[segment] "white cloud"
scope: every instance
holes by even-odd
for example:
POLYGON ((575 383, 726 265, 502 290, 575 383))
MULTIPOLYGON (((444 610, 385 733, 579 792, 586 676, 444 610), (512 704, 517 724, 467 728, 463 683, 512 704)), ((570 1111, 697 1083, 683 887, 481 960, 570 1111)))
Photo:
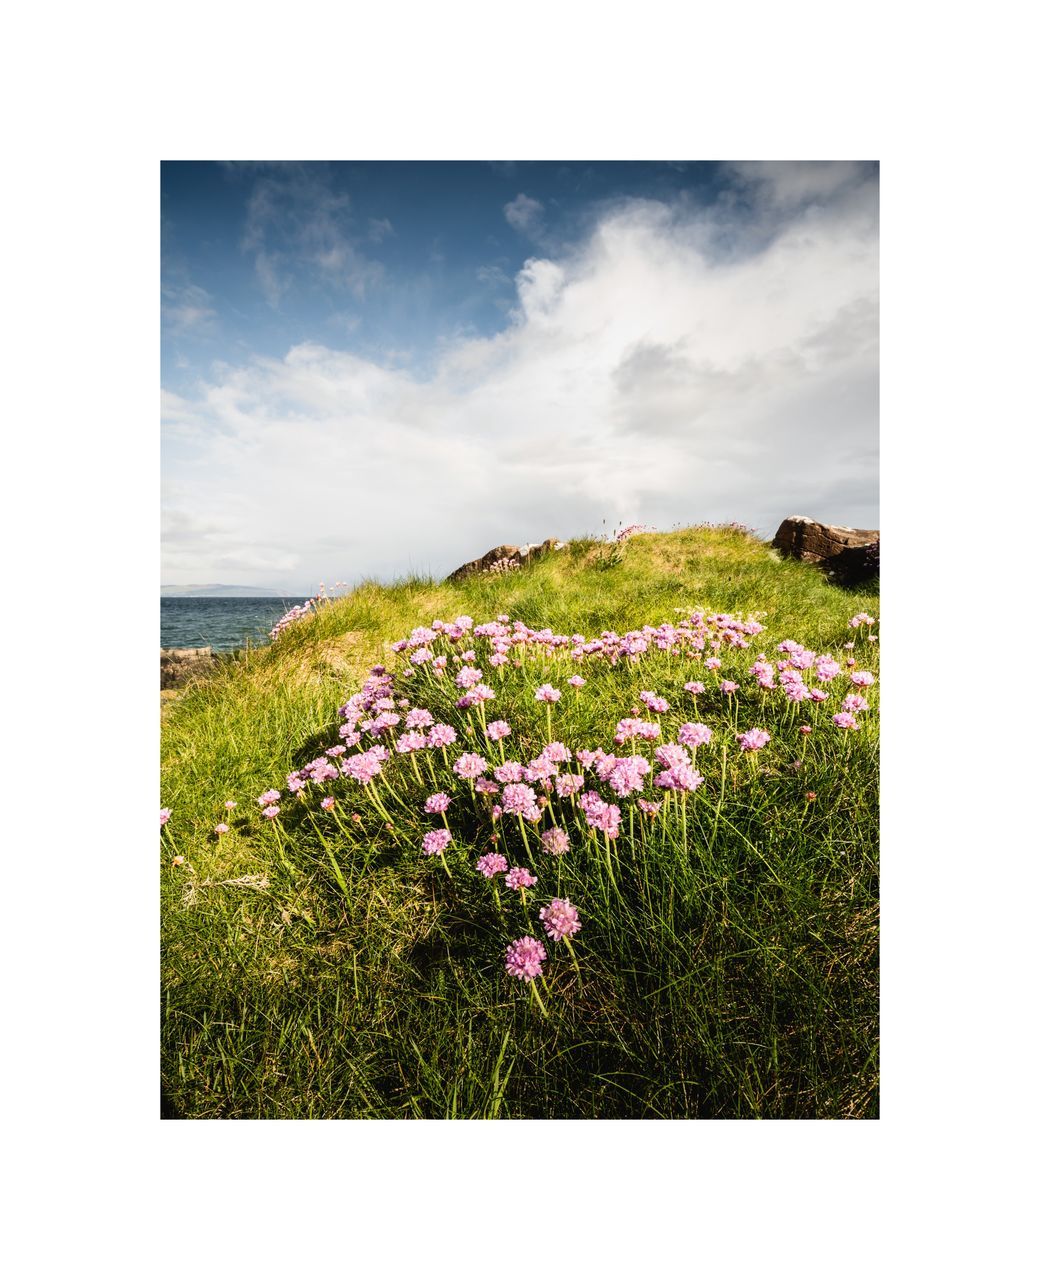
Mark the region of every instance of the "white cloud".
POLYGON ((209 331, 212 327, 212 322, 216 316, 211 297, 206 290, 193 284, 181 285, 166 284, 162 290, 162 321, 171 333, 178 335, 193 331, 209 331))
MULTIPOLYGON (((242 240, 242 250, 253 254, 259 283, 269 303, 275 308, 293 283, 292 265, 320 277, 325 284, 347 290, 360 299, 370 287, 382 278, 382 264, 367 257, 359 247, 359 237, 352 229, 349 194, 334 191, 328 176, 320 168, 294 164, 282 164, 262 172, 255 182, 247 204, 247 218, 242 240)), ((390 221, 369 219, 368 238, 377 242, 393 231, 390 221)))
POLYGON ((610 209, 582 244, 565 256, 529 259, 515 279, 517 298, 509 326, 497 336, 449 343, 433 376, 422 382, 405 369, 309 343, 295 346, 281 359, 260 358, 218 371, 196 400, 170 397, 167 409, 178 446, 165 469, 183 522, 163 580, 255 580, 309 592, 317 582, 425 570, 441 575, 497 543, 572 537, 626 520, 669 525, 734 518, 770 533, 792 511, 870 528, 877 523, 877 257, 875 180, 869 175, 852 182, 840 214, 802 200, 764 248, 718 259, 707 251, 715 236, 702 214, 641 200, 610 209), (184 518, 221 522, 222 532, 192 532, 184 518))
POLYGON ((542 233, 543 225, 544 206, 537 200, 519 192, 515 199, 505 205, 503 210, 506 220, 513 229, 519 233, 535 239, 542 233))

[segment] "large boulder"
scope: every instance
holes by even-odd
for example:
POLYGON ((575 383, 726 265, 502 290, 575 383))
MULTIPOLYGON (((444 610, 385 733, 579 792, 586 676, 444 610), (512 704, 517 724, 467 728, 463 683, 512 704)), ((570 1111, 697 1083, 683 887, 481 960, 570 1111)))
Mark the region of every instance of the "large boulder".
POLYGON ((493 548, 479 558, 460 566, 448 576, 447 581, 456 582, 477 574, 485 573, 507 568, 518 568, 543 556, 558 546, 558 539, 550 538, 540 544, 528 544, 520 547, 509 544, 504 544, 493 548))
POLYGON ((803 516, 791 516, 782 521, 773 540, 773 545, 784 554, 807 563, 819 564, 833 577, 845 583, 856 583, 879 573, 879 531, 825 524, 803 516))

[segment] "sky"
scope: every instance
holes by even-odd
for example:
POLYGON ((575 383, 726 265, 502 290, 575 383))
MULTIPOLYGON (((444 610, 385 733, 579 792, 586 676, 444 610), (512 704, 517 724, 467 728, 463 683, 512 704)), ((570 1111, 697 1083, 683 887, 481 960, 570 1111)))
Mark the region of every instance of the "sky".
POLYGON ((768 539, 791 513, 858 527, 878 527, 878 165, 871 162, 500 162, 164 163, 162 167, 162 582, 251 585, 305 595, 325 584, 426 573, 440 577, 495 545, 598 535, 637 521, 663 530, 703 522, 740 521, 768 539))

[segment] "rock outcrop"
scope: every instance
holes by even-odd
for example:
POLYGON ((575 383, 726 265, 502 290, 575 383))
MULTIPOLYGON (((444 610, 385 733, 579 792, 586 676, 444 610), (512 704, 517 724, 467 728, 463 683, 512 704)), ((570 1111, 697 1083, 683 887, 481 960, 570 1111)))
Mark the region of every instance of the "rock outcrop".
POLYGON ((809 563, 819 564, 832 576, 843 583, 852 584, 876 575, 879 571, 879 531, 824 524, 803 516, 791 516, 782 521, 773 540, 773 545, 785 555, 809 563))
POLYGON ((217 660, 210 645, 202 648, 160 648, 160 689, 178 688, 193 677, 209 675, 217 660))
POLYGON ((558 546, 558 539, 551 538, 540 544, 530 544, 520 547, 509 544, 504 544, 493 548, 479 558, 460 566, 448 576, 447 581, 456 582, 477 574, 491 572, 498 567, 518 568, 543 556, 558 546))

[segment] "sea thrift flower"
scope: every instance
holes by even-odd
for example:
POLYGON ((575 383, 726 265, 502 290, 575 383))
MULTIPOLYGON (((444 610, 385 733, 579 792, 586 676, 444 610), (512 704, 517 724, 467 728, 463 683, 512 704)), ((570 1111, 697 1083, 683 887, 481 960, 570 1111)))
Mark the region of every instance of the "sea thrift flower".
POLYGON ((827 682, 833 679, 840 674, 841 670, 840 664, 828 655, 823 655, 816 660, 816 670, 817 678, 822 681, 827 682))
POLYGON ((721 659, 715 657, 707 658, 704 663, 705 668, 709 670, 715 670, 720 668, 722 664, 721 659))
POLYGON ((185 859, 183 855, 177 855, 173 857, 171 865, 174 866, 178 866, 183 865, 185 859))
POLYGON ((827 691, 817 688, 810 689, 808 695, 811 701, 818 703, 827 700, 828 696, 827 691))
POLYGON ((848 730, 856 730, 860 727, 851 712, 843 711, 835 714, 832 718, 835 725, 840 728, 848 730))
POLYGON ((505 885, 512 890, 519 890, 523 888, 531 887, 537 883, 537 877, 531 875, 527 868, 516 866, 509 870, 505 877, 505 885))
POLYGON ((473 779, 484 773, 488 767, 487 762, 479 755, 475 753, 464 753, 456 761, 452 767, 457 776, 462 778, 473 779))
POLYGON ((576 689, 582 688, 587 683, 581 676, 576 675, 569 678, 567 682, 568 684, 576 689))
POLYGON ((219 836, 228 833, 230 829, 226 823, 219 823, 214 829, 214 833, 219 836))
POLYGON ((457 739, 456 731, 452 726, 438 723, 431 727, 427 735, 428 746, 442 748, 454 744, 457 739))
POLYGON ((160 811, 160 825, 162 826, 167 823, 171 815, 171 810, 167 808, 162 808, 160 811))
POLYGON ((655 694, 651 691, 643 691, 639 694, 640 698, 649 709, 657 713, 663 713, 669 711, 669 703, 663 698, 655 694))
POLYGON ((555 941, 576 935, 582 926, 577 909, 566 899, 552 899, 549 906, 540 909, 539 916, 549 937, 555 941))
POLYGON ((850 680, 856 687, 868 687, 874 683, 874 677, 872 673, 868 671, 855 671, 850 673, 850 680))
POLYGON ((705 745, 710 742, 712 734, 710 728, 703 724, 697 723, 685 723, 678 728, 677 741, 685 746, 694 747, 705 745))
POLYGON ((812 730, 812 726, 804 724, 799 727, 800 734, 806 735, 811 734, 812 730))
POLYGON ((224 805, 225 809, 229 811, 233 809, 237 806, 237 802, 234 800, 225 800, 224 805))
POLYGON ((731 695, 738 691, 739 686, 736 682, 725 680, 721 682, 720 687, 722 692, 727 695, 731 695))
POLYGON ((273 820, 280 812, 279 806, 272 804, 262 810, 262 815, 269 820, 273 820))
POLYGON ((475 780, 475 791, 479 794, 493 795, 499 793, 499 788, 498 784, 485 777, 482 777, 475 780))
POLYGON ((705 686, 703 683, 696 681, 692 681, 684 684, 684 689, 688 692, 696 696, 705 692, 705 686))
POLYGON ((855 694, 848 694, 842 703, 842 710, 850 713, 861 712, 865 711, 869 709, 869 703, 866 698, 855 694))
POLYGON ((404 754, 425 748, 427 744, 427 739, 422 733, 414 731, 401 734, 396 741, 395 746, 397 753, 404 754))
POLYGON ((428 814, 444 813, 451 802, 449 796, 444 793, 435 793, 427 798, 424 805, 424 811, 428 814))
POLYGON ((489 852, 476 861, 476 869, 489 879, 498 873, 506 871, 508 867, 507 859, 498 852, 489 852))
POLYGON ((434 723, 434 718, 428 710, 421 708, 417 708, 409 712, 406 718, 406 729, 419 729, 427 727, 434 723))
POLYGON ((444 850, 451 841, 451 834, 445 829, 438 829, 424 834, 422 841, 422 851, 427 856, 442 854, 444 850))
POLYGON ((584 784, 584 776, 580 774, 561 774, 554 779, 555 792, 562 797, 571 796, 581 789, 584 784))
POLYGON ((524 780, 524 770, 522 765, 514 761, 506 761, 494 770, 494 776, 501 784, 519 783, 524 780))
POLYGON ((553 827, 543 832, 541 836, 541 845, 546 852, 555 856, 559 856, 567 852, 570 847, 569 836, 563 828, 553 827))
POLYGON ((334 807, 335 801, 333 797, 329 796, 321 800, 320 807, 324 810, 329 811, 334 807))
POLYGON ((669 769, 659 774, 655 780, 655 786, 661 789, 683 792, 691 792, 697 789, 704 781, 703 776, 688 765, 678 762, 669 769))
POLYGON ((511 733, 511 726, 504 720, 497 720, 489 723, 487 727, 487 735, 489 739, 496 741, 503 739, 511 733))
POLYGON ((529 981, 542 975, 542 963, 546 958, 547 953, 543 944, 533 937, 525 936, 511 943, 506 952, 505 965, 506 973, 523 981, 529 981))
POLYGON ((280 792, 272 789, 265 792, 256 800, 261 807, 273 804, 280 799, 280 792))
POLYGON ((765 730, 753 728, 739 736, 738 740, 741 751, 756 751, 762 749, 770 740, 770 734, 765 730))
POLYGON ((540 812, 538 807, 536 795, 532 788, 524 784, 507 784, 502 793, 502 808, 504 812, 511 813, 533 821, 538 819, 540 812))
POLYGON ((653 803, 641 798, 636 801, 641 811, 652 817, 657 815, 661 808, 661 802, 653 803))
POLYGON ((542 684, 535 692, 535 699, 541 701, 548 703, 554 703, 560 700, 561 696, 561 692, 548 684, 542 684))

